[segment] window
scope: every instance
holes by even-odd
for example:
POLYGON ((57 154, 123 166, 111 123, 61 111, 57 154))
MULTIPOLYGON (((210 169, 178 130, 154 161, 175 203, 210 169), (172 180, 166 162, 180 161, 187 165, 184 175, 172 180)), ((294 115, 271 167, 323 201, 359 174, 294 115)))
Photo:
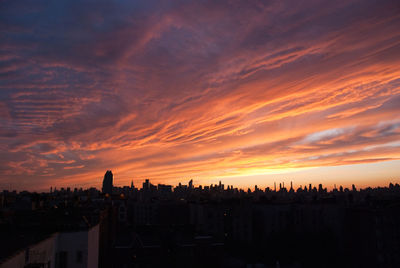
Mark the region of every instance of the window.
POLYGON ((82 251, 78 250, 76 253, 76 262, 78 263, 82 263, 83 261, 83 255, 82 251))
POLYGON ((30 252, 28 247, 25 251, 25 263, 28 263, 29 261, 29 256, 30 252))
POLYGON ((65 251, 61 251, 56 254, 56 267, 59 268, 67 268, 67 252, 65 251))

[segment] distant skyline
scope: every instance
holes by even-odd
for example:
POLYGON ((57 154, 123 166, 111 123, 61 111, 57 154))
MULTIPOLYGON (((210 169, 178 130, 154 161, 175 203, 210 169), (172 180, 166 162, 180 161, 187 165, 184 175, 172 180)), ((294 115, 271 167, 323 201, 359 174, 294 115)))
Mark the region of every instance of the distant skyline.
POLYGON ((0 189, 33 190, 46 190, 50 187, 100 187, 104 172, 109 169, 114 172, 116 186, 129 185, 131 180, 140 183, 147 178, 156 183, 175 184, 193 179, 195 184, 211 184, 219 181, 242 188, 271 186, 276 181, 294 182, 295 186, 322 183, 330 189, 335 185, 365 187, 400 182, 400 6, 396 0, 304 1, 113 1, 32 1, 4 0, 0 5, 0 189))

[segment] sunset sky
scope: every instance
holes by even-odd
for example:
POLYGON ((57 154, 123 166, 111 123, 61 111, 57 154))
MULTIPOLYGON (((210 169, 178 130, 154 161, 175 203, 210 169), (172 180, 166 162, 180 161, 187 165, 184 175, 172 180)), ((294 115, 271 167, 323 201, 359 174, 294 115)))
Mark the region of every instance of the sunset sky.
POLYGON ((400 182, 400 4, 399 0, 293 1, 221 1, 209 0, 140 1, 2 0, 0 6, 0 190, 47 190, 52 187, 99 187, 106 169, 113 170, 115 185, 128 185, 132 179, 137 186, 147 177, 154 183, 175 184, 193 179, 195 185, 221 182, 240 187, 272 187, 274 182, 293 182, 295 186, 320 182, 330 188, 335 184, 349 186, 353 183, 360 187, 386 185, 390 182, 400 182))

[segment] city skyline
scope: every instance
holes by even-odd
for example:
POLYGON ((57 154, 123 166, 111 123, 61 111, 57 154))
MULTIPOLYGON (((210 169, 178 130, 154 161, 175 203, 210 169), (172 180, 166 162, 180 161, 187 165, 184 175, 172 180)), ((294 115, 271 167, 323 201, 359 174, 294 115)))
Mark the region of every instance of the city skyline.
POLYGON ((362 189, 353 184, 350 188, 338 187, 329 192, 322 184, 316 185, 310 184, 298 189, 290 184, 276 183, 273 188, 241 190, 220 182, 214 185, 201 187, 194 184, 192 180, 175 187, 163 184, 154 185, 150 180, 144 181, 140 189, 133 186, 113 187, 113 172, 107 169, 102 180, 102 189, 51 189, 48 193, 0 191, 0 230, 5 242, 0 244, 0 267, 9 268, 35 266, 60 267, 218 267, 234 268, 253 267, 267 268, 276 267, 288 268, 300 267, 399 267, 399 214, 400 183, 391 183, 383 187, 362 189))
POLYGON ((61 1, 53 2, 41 0, 32 2, 4 1, 0 2, 0 189, 40 191, 55 187, 101 188, 100 181, 106 169, 114 170, 116 185, 120 186, 149 179, 154 182, 173 185, 193 179, 195 184, 208 185, 219 181, 245 189, 256 186, 266 188, 279 181, 293 182, 295 186, 321 183, 330 189, 335 185, 366 187, 386 186, 400 181, 400 35, 400 7, 397 1, 305 1, 294 4, 288 1, 249 2, 239 1, 162 1, 115 2, 61 1))
POLYGON ((257 190, 263 192, 265 191, 278 192, 282 189, 286 191, 293 189, 295 193, 300 189, 309 189, 312 185, 312 189, 322 187, 329 192, 341 189, 340 188, 349 190, 354 188, 361 190, 365 190, 371 188, 384 188, 390 185, 397 185, 399 184, 397 179, 388 179, 386 185, 381 181, 379 185, 363 184, 356 185, 350 181, 345 181, 345 184, 335 183, 332 185, 325 185, 323 180, 319 182, 313 182, 310 180, 302 184, 297 183, 287 178, 275 180, 271 184, 251 185, 234 185, 220 179, 220 180, 202 184, 191 178, 184 179, 175 184, 170 184, 163 182, 155 182, 148 178, 131 180, 129 184, 125 184, 115 179, 112 170, 107 170, 103 179, 99 180, 98 185, 92 185, 85 188, 79 185, 65 185, 55 186, 51 185, 46 189, 37 190, 19 189, 12 188, 11 186, 7 189, 2 189, 3 191, 14 192, 33 192, 50 193, 57 190, 66 191, 83 191, 95 189, 105 194, 106 193, 110 194, 115 191, 119 192, 129 188, 131 189, 142 190, 150 185, 157 191, 164 187, 170 187, 172 192, 181 187, 189 188, 200 190, 211 189, 222 185, 222 190, 226 190, 233 189, 246 192, 250 190, 252 192, 257 190))

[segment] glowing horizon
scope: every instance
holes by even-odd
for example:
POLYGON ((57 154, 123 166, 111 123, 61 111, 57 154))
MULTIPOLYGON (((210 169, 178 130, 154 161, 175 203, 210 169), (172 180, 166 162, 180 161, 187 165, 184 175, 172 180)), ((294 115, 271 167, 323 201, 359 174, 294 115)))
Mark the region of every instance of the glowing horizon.
POLYGON ((105 170, 112 169, 118 185, 128 185, 133 178, 136 184, 148 178, 155 183, 177 184, 193 178, 196 184, 216 183, 220 178, 227 184, 247 188, 271 186, 278 179, 288 178, 298 185, 323 183, 330 188, 336 183, 347 187, 354 183, 362 187, 383 185, 400 180, 400 133, 400 13, 400 5, 395 1, 307 1, 294 3, 287 1, 251 2, 235 1, 140 1, 133 3, 46 1, 23 2, 6 0, 0 3, 0 89, 0 189, 43 190, 51 187, 99 187, 105 170))

